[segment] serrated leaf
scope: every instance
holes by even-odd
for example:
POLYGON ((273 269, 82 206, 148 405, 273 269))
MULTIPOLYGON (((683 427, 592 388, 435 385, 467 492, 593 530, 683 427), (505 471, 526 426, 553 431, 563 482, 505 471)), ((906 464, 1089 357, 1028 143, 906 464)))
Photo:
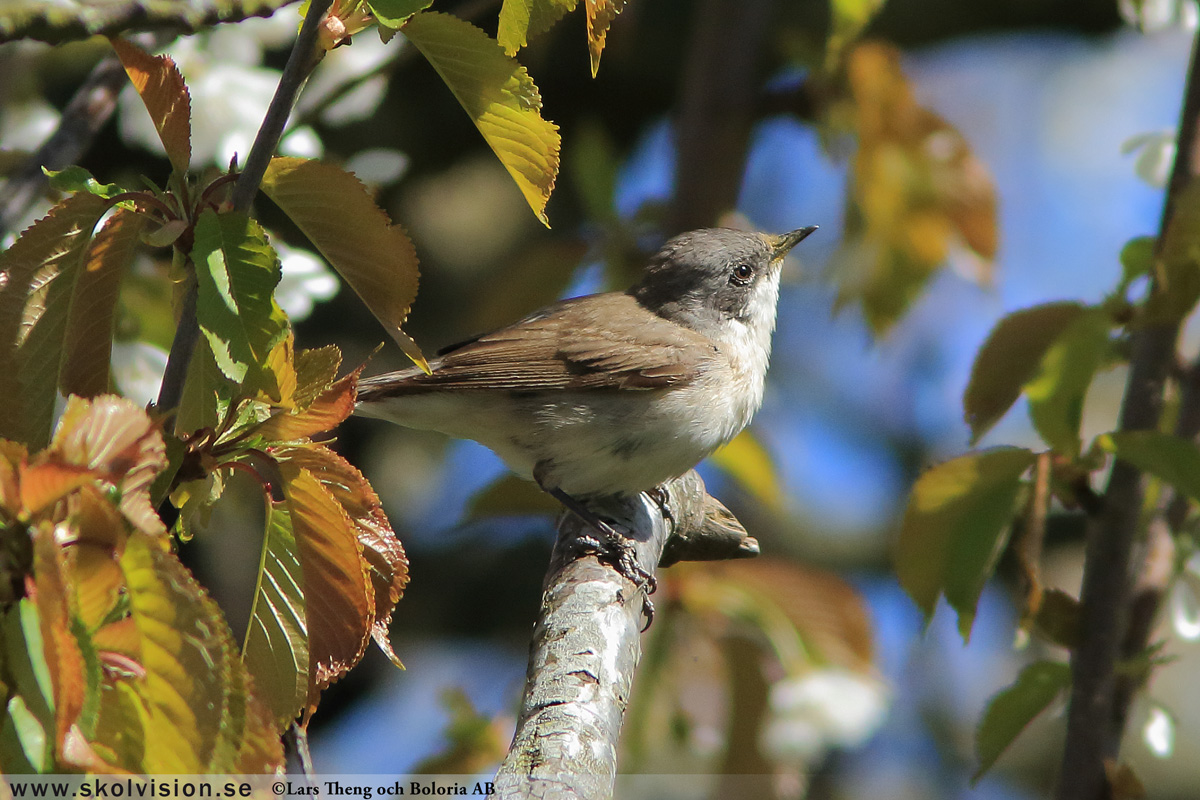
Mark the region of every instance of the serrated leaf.
POLYGON ((398 28, 412 15, 430 6, 434 0, 367 0, 367 5, 373 15, 379 23, 393 30, 398 28))
POLYGON ((329 492, 352 522, 373 592, 373 602, 371 608, 370 631, 377 645, 394 664, 402 666, 390 644, 388 631, 391 615, 408 581, 408 563, 403 549, 382 509, 378 496, 363 475, 351 464, 326 447, 310 446, 279 447, 275 451, 279 458, 316 476, 324 489, 329 492))
POLYGON ((1102 309, 1093 308, 1080 315, 1054 339, 1040 360, 1036 373, 1023 388, 1029 403, 1030 417, 1040 436, 1056 452, 1073 458, 1080 453, 1080 432, 1084 400, 1088 389, 1109 348, 1110 318, 1102 309))
POLYGON ((191 157, 190 97, 182 76, 172 59, 164 55, 152 56, 131 43, 119 38, 111 38, 111 43, 148 112, 175 172, 183 176, 187 173, 191 157))
POLYGON ((1001 318, 977 353, 963 401, 965 419, 972 432, 973 445, 1000 419, 1017 400, 1023 388, 1036 374, 1043 357, 1055 342, 1087 309, 1084 305, 1073 302, 1054 302, 1020 310, 1001 318))
POLYGON ((435 12, 424 12, 411 18, 402 29, 405 35, 431 63, 458 100, 516 183, 540 221, 549 227, 545 206, 553 189, 559 166, 560 139, 556 125, 541 118, 541 99, 537 88, 524 68, 505 53, 503 48, 478 28, 459 18, 435 12))
POLYGON ((340 350, 334 345, 327 345, 321 348, 301 350, 295 357, 296 385, 294 401, 297 408, 306 409, 319 396, 334 383, 342 360, 340 350))
POLYGON ((1097 443, 1104 449, 1170 485, 1193 500, 1200 502, 1200 450, 1195 443, 1167 434, 1156 431, 1127 431, 1104 434, 1097 439, 1097 443))
POLYGON ((309 438, 317 434, 332 430, 351 415, 354 409, 357 382, 362 366, 331 386, 309 404, 307 408, 296 413, 278 413, 260 426, 257 433, 269 441, 288 441, 309 438))
POLYGON ((269 504, 267 511, 266 529, 257 584, 243 652, 243 660, 254 679, 260 695, 272 713, 276 729, 282 732, 304 708, 308 699, 309 657, 303 577, 289 511, 280 504, 269 504))
POLYGON ((107 208, 107 201, 90 194, 76 194, 61 201, 48 215, 23 232, 12 246, 0 253, 0 385, 0 436, 38 448, 44 445, 49 437, 60 363, 71 298, 93 228, 107 208))
POLYGON ((548 30, 567 13, 575 9, 578 0, 504 0, 500 11, 497 35, 497 41, 509 56, 515 55, 519 49, 526 46, 529 40, 548 30))
POLYGON ((311 160, 273 158, 260 187, 292 220, 358 295, 414 363, 428 367, 417 345, 401 329, 416 296, 419 272, 415 249, 401 226, 392 224, 357 177, 334 166, 311 160))
POLYGON ((1022 670, 1014 684, 995 695, 990 701, 976 732, 976 755, 980 765, 971 779, 973 783, 980 779, 1027 725, 1050 705, 1071 684, 1070 668, 1068 664, 1046 661, 1039 661, 1028 665, 1022 670))
POLYGON ((279 466, 284 477, 284 489, 302 568, 309 647, 308 708, 314 708, 322 690, 343 675, 361 659, 368 641, 374 613, 374 597, 353 523, 345 510, 313 474, 282 458, 279 466))
POLYGON ((1003 447, 971 453, 938 465, 923 473, 912 490, 895 552, 896 571, 902 585, 928 619, 932 617, 938 597, 943 595, 958 614, 960 633, 968 640, 979 597, 1007 540, 1023 473, 1033 465, 1037 455, 1023 448, 1003 447))
POLYGON ((42 168, 43 172, 49 179, 51 189, 64 193, 84 192, 96 195, 107 199, 123 192, 123 188, 115 184, 101 184, 83 167, 73 165, 58 171, 42 168))
POLYGON ((626 0, 584 0, 587 21, 588 39, 592 78, 596 77, 602 52, 604 47, 607 33, 612 21, 623 10, 626 0))
POLYGON ((265 367, 272 350, 288 333, 287 319, 272 297, 280 278, 279 262, 261 227, 245 214, 204 211, 195 226, 195 242, 192 252, 198 281, 197 316, 201 331, 221 372, 246 392, 261 391, 277 403, 280 399, 280 389, 273 374, 265 367))
POLYGON ((87 251, 73 295, 65 333, 60 382, 63 393, 93 396, 109 391, 115 311, 122 279, 131 262, 146 220, 145 216, 123 209, 114 213, 95 235, 87 251))
POLYGON ((711 458, 737 482, 770 509, 778 511, 782 509, 783 492, 772 457, 758 440, 748 430, 744 430, 728 444, 713 454, 711 458))
POLYGON ((231 691, 231 668, 237 656, 229 629, 217 606, 172 553, 163 548, 166 542, 137 532, 129 538, 120 561, 128 590, 130 614, 140 637, 140 664, 146 673, 135 688, 144 705, 145 753, 138 771, 146 773, 204 773, 214 765, 214 758, 231 691))

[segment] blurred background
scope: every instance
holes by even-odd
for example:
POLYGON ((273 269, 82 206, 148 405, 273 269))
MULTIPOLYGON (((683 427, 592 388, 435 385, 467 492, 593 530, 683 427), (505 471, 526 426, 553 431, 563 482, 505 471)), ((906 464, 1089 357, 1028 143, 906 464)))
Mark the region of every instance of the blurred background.
MULTIPOLYGON (((663 578, 625 733, 622 772, 650 776, 689 772, 696 780, 634 780, 617 796, 1013 799, 1047 796, 1061 758, 1061 707, 1044 714, 976 786, 973 735, 987 701, 1035 657, 1066 658, 1019 637, 1006 556, 965 646, 945 608, 927 628, 891 573, 890 551, 911 483, 923 468, 968 449, 960 402, 976 350, 1001 315, 1049 299, 1101 300, 1120 278, 1119 250, 1130 237, 1155 234, 1196 17, 1192 0, 987 0, 887 0, 862 33, 865 44, 837 48, 838 19, 824 0, 632 0, 611 26, 597 79, 590 76, 583 14, 570 15, 520 53, 562 135, 562 167, 544 228, 433 69, 399 38, 384 46, 370 30, 329 54, 303 93, 283 152, 340 162, 377 191, 380 204, 411 233, 423 266, 420 292, 406 329, 428 351, 519 317, 557 297, 628 286, 644 258, 678 229, 720 223, 780 232, 815 223, 822 228, 789 258, 765 403, 748 437, 701 469, 709 487, 761 541, 763 558, 733 565, 672 567, 663 578)), ((327 693, 310 731, 318 771, 488 773, 506 749, 523 681, 526 650, 553 537, 554 507, 479 445, 352 419, 338 433, 338 447, 375 485, 411 560, 412 582, 392 621, 392 643, 408 670, 398 672, 377 652, 327 693)), ((194 161, 220 167, 248 150, 299 23, 295 5, 268 19, 223 26, 168 45, 193 95, 194 161)), ((1125 754, 1156 798, 1195 798, 1200 781, 1200 695, 1193 690, 1200 622, 1196 581, 1176 585, 1162 627, 1176 661, 1160 671, 1131 723, 1125 754)), ((284 258, 280 302, 296 322, 299 346, 339 345, 348 364, 379 373, 406 363, 381 328, 265 199, 258 208, 284 258)), ((0 169, 37 147, 106 45, 92 41, 54 48, 28 43, 0 45, 0 169)), ((235 634, 248 609, 260 542, 257 486, 233 483, 239 502, 220 505, 211 533, 185 546, 186 557, 227 608, 235 634)), ((142 173, 160 181, 169 170, 140 101, 130 90, 82 163, 104 182, 142 173)), ((123 391, 140 399, 154 396, 171 328, 139 307, 150 280, 126 286, 125 342, 114 352, 123 391)), ((1063 512, 1049 520, 1047 583, 1077 593, 1083 525, 1063 512)), ((1113 429, 1125 372, 1102 374, 1087 402, 1086 434, 1113 429)), ((981 443, 1041 446, 1019 405, 981 443)), ((499 2, 439 0, 434 8, 466 17, 494 36, 499 2)))

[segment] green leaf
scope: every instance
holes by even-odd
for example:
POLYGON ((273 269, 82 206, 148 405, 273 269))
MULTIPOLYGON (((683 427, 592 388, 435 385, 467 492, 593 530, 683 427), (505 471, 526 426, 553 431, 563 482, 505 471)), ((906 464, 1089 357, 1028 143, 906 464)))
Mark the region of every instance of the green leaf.
POLYGON ((1200 450, 1195 443, 1167 434, 1155 431, 1129 431, 1104 434, 1097 439, 1098 446, 1172 486, 1177 490, 1192 499, 1200 502, 1200 450))
POLYGON ((1145 303, 1145 317, 1149 323, 1179 321, 1191 312, 1200 296, 1200 181, 1193 179, 1178 195, 1171 218, 1166 227, 1159 259, 1155 267, 1155 290, 1145 303))
POLYGON ((0 272, 6 279, 0 287, 0 398, 0 437, 20 441, 34 448, 44 446, 49 436, 71 301, 93 229, 109 205, 104 199, 87 193, 69 196, 27 230, 8 249, 0 253, 0 272))
POLYGON ((401 225, 392 224, 386 213, 377 206, 367 189, 354 175, 334 166, 311 160, 277 157, 272 160, 262 182, 262 189, 292 220, 358 295, 409 357, 424 368, 429 369, 416 343, 401 329, 416 296, 419 272, 415 249, 401 225))
POLYGON ((537 88, 524 68, 505 53, 503 48, 480 29, 459 18, 435 12, 424 12, 412 17, 402 31, 433 66, 453 93, 519 187, 539 220, 549 227, 545 206, 553 189, 559 166, 560 139, 556 125, 541 118, 541 98, 537 88))
POLYGON ((1153 268, 1155 241, 1155 237, 1144 236, 1133 238, 1126 243, 1121 251, 1120 256, 1123 272, 1123 284, 1127 285, 1140 276, 1149 274, 1153 268))
POLYGON ((135 688, 144 705, 145 753, 138 772, 200 774, 220 765, 214 760, 231 696, 231 668, 237 658, 230 631, 218 607, 159 538, 137 533, 129 537, 120 563, 126 579, 130 613, 140 637, 140 663, 146 674, 135 688))
POLYGON ((287 318, 272 297, 280 276, 279 262, 261 227, 244 214, 204 211, 196 224, 193 256, 198 282, 197 319, 216 363, 224 375, 248 392, 260 390, 277 402, 280 398, 274 375, 264 368, 273 347, 286 337, 288 330, 287 318))
POLYGON ((1001 319, 978 351, 963 399, 965 418, 972 431, 971 444, 976 443, 1008 410, 1017 400, 1024 386, 1036 375, 1044 355, 1075 320, 1087 311, 1087 307, 1075 302, 1056 302, 1019 310, 1001 319))
POLYGON ((110 390, 111 355, 114 332, 114 318, 122 280, 133 258, 146 217, 124 209, 117 211, 99 230, 89 246, 72 298, 64 341, 60 383, 64 394, 94 396, 110 390))
POLYGON ((182 76, 172 59, 164 55, 152 56, 131 43, 119 38, 112 38, 111 43, 131 82, 143 101, 175 172, 181 176, 187 173, 191 156, 190 97, 182 76))
POLYGON ((390 29, 397 29, 412 15, 430 6, 434 0, 367 0, 367 4, 372 14, 379 23, 390 29))
POLYGON ((1086 393, 1109 348, 1110 318, 1103 310, 1092 308, 1078 316, 1053 342, 1043 355, 1036 375, 1025 385, 1024 391, 1029 401, 1029 413, 1037 431, 1052 449, 1061 454, 1074 457, 1079 454, 1081 445, 1079 432, 1086 393))
POLYGON ((225 376, 217 365, 211 349, 206 340, 197 341, 193 356, 190 361, 175 425, 176 435, 185 436, 206 427, 214 429, 227 410, 236 388, 225 376))
POLYGON ((1068 664, 1046 661, 1039 661, 1028 665, 1022 670, 1014 684, 995 695, 990 701, 976 733, 976 752, 979 766, 972 778, 972 783, 976 782, 989 770, 999 757, 1033 719, 1046 709, 1071 684, 1070 668, 1068 664))
POLYGON ((250 622, 243 651, 243 659, 262 698, 271 711, 277 728, 281 731, 304 709, 308 694, 309 655, 303 577, 290 515, 286 508, 270 504, 267 510, 267 524, 250 622))
MULTIPOLYGON (((44 656, 44 645, 37 610, 31 599, 23 598, 7 612, 0 626, 3 638, 4 667, 14 684, 7 708, 8 718, 25 759, 39 772, 50 771, 54 765, 54 740, 55 724, 53 684, 49 667, 44 656)), ((10 755, 4 752, 4 761, 6 766, 10 755)))
POLYGON ((57 171, 42 168, 43 173, 50 179, 50 186, 53 190, 64 193, 71 193, 84 192, 108 199, 125 191, 122 187, 115 184, 101 184, 85 168, 78 166, 68 166, 67 168, 57 171))
POLYGON ((914 486, 902 525, 895 555, 895 565, 900 582, 929 620, 933 615, 938 597, 943 595, 958 614, 960 633, 968 640, 980 594, 1006 542, 1023 473, 1033 465, 1037 455, 1023 448, 1003 447, 970 453, 934 467, 922 474, 914 486))
POLYGON ((578 0, 504 0, 500 11, 497 40, 509 56, 515 55, 520 48, 525 47, 530 39, 547 31, 567 13, 575 9, 578 0))

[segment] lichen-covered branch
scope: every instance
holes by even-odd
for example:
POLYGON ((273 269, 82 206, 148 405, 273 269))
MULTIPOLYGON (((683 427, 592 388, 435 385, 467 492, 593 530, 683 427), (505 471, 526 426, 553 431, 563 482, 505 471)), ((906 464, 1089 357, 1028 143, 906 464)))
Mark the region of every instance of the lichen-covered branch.
MULTIPOLYGON (((619 736, 641 650, 640 636, 644 623, 644 591, 594 555, 581 555, 579 537, 592 535, 583 522, 569 514, 562 516, 531 649, 526 686, 514 740, 495 781, 499 798, 569 798, 583 800, 605 800, 612 798, 619 736)), ((666 485, 666 515, 657 502, 643 494, 594 507, 597 512, 629 531, 639 567, 652 576, 666 549, 671 548, 675 560, 698 556, 744 557, 758 554, 757 544, 731 514, 707 493, 700 477, 693 472, 666 485)))

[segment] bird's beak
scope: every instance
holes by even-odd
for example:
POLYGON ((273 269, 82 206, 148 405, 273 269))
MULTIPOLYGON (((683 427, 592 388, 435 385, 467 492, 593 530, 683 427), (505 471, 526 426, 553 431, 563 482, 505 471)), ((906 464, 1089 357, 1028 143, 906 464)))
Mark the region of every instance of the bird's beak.
POLYGON ((798 243, 817 230, 819 226, 810 226, 798 229, 782 235, 769 237, 769 242, 772 248, 771 261, 779 261, 798 243))

